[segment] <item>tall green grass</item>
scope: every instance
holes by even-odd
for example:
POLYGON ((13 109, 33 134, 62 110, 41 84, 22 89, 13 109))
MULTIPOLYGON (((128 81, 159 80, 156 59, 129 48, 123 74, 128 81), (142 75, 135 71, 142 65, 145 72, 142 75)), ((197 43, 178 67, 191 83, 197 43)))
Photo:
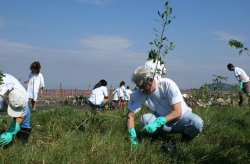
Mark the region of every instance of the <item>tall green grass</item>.
MULTIPOLYGON (((142 137, 140 146, 136 148, 131 147, 128 137, 125 125, 125 120, 126 112, 118 109, 111 111, 101 112, 93 114, 85 109, 78 110, 73 107, 54 106, 32 113, 31 120, 31 124, 33 129, 30 137, 29 144, 24 145, 17 140, 10 146, 0 149, 0 163, 171 163, 250 163, 250 112, 249 107, 242 108, 234 107, 221 107, 199 108, 192 110, 204 119, 205 124, 203 132, 188 144, 180 143, 180 134, 170 135, 160 139, 152 141, 150 137, 142 137), (171 154, 164 153, 161 149, 162 144, 168 141, 176 144, 177 149, 175 153, 171 154)), ((0 129, 6 129, 12 120, 7 116, 0 116, 0 129)), ((136 127, 139 136, 140 127, 137 122, 136 127)))

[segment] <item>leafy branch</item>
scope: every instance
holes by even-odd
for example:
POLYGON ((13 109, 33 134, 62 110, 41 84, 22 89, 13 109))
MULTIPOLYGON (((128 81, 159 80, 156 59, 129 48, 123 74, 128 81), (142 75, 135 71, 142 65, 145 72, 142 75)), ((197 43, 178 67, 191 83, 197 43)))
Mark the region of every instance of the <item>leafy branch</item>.
POLYGON ((1 79, 5 76, 1 70, 0 71, 0 85, 3 84, 3 79, 1 79))
POLYGON ((158 13, 159 19, 154 19, 161 24, 161 29, 159 30, 155 28, 153 28, 155 35, 156 38, 151 42, 150 41, 150 45, 155 46, 151 49, 150 53, 154 53, 155 54, 153 57, 154 61, 164 63, 161 59, 161 58, 166 56, 167 55, 169 51, 174 49, 174 43, 168 39, 165 33, 166 33, 166 29, 171 23, 173 18, 174 19, 176 17, 172 16, 172 7, 169 6, 169 2, 167 0, 164 5, 164 11, 162 12, 158 11, 158 13), (167 42, 169 43, 164 43, 167 42))
POLYGON ((231 47, 235 47, 233 48, 239 49, 239 55, 243 54, 242 53, 242 52, 246 52, 246 54, 249 54, 249 49, 248 48, 244 46, 244 44, 236 40, 232 39, 231 40, 230 39, 228 43, 231 47))

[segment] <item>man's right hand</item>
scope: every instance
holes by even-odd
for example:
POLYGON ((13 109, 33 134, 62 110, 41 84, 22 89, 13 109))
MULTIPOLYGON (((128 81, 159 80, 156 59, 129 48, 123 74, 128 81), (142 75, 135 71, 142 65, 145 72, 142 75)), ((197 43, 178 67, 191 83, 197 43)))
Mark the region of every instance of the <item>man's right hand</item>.
POLYGON ((13 138, 13 134, 6 132, 0 135, 0 144, 3 145, 7 145, 11 142, 13 138))

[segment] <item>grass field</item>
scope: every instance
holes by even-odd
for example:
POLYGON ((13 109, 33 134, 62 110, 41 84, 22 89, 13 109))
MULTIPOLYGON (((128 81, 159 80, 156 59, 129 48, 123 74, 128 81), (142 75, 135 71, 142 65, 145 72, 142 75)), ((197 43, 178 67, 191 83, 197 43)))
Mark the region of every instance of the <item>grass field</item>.
MULTIPOLYGON (((130 144, 124 122, 126 112, 118 109, 112 111, 100 112, 93 114, 84 109, 79 110, 68 106, 55 106, 51 107, 47 107, 31 114, 31 124, 33 129, 30 137, 29 144, 24 145, 17 140, 9 147, 0 149, 0 163, 171 163, 250 163, 250 111, 249 107, 240 108, 236 107, 219 107, 201 108, 193 109, 193 111, 202 117, 205 123, 204 131, 192 141, 187 144, 179 142, 181 136, 178 134, 167 136, 169 137, 152 141, 150 138, 142 137, 140 146, 136 148, 132 148, 130 144), (174 154, 167 154, 162 151, 160 146, 168 140, 176 144, 177 150, 174 154)), ((0 130, 6 129, 12 120, 7 116, 0 116, 0 130)), ((139 133, 141 128, 138 123, 136 128, 139 133)), ((137 119, 138 122, 139 113, 137 119)))

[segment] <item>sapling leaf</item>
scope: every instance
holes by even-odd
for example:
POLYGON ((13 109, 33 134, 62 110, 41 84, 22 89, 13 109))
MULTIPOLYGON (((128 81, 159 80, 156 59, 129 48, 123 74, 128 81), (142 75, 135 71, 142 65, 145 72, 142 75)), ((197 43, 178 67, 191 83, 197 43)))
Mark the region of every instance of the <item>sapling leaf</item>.
POLYGON ((158 10, 158 15, 161 16, 161 14, 158 10))
POLYGON ((172 12, 172 8, 169 9, 170 15, 172 12))
POLYGON ((164 14, 161 14, 161 18, 163 19, 164 18, 164 14))
POLYGON ((157 32, 159 31, 155 28, 152 29, 156 32, 157 32))

